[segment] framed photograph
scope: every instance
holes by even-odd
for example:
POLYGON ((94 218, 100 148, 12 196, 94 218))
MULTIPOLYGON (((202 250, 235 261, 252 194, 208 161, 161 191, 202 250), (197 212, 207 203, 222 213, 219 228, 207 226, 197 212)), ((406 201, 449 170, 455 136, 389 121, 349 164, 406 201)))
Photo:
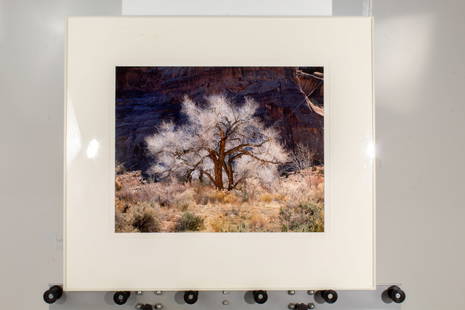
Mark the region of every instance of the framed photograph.
POLYGON ((66 64, 65 205, 65 290, 159 290, 336 289, 372 289, 375 285, 374 262, 374 121, 372 67, 372 18, 259 17, 73 17, 68 20, 66 64))

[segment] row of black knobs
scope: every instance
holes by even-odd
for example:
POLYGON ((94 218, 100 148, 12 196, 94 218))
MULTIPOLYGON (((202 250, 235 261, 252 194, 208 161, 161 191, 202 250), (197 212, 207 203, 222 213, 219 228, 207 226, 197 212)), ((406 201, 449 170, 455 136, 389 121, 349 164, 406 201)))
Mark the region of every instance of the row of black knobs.
MULTIPOLYGON (((317 291, 315 294, 317 298, 320 297, 323 301, 331 304, 335 302, 338 297, 337 292, 333 290, 323 290, 321 291, 317 291)), ((114 293, 113 299, 116 304, 121 305, 126 303, 130 296, 130 292, 126 291, 120 291, 114 293)), ((268 295, 266 291, 262 290, 258 290, 256 291, 252 291, 253 298, 256 304, 264 304, 268 299, 268 295)), ((185 303, 190 304, 194 304, 198 301, 198 297, 199 291, 186 291, 184 294, 184 299, 185 303)))
MULTIPOLYGON (((383 294, 383 300, 397 303, 401 303, 405 300, 406 296, 405 292, 397 286, 394 285, 388 288, 383 294)), ((62 297, 63 293, 63 290, 61 286, 56 285, 51 287, 43 293, 43 298, 46 303, 52 304, 62 297)), ((336 302, 338 298, 337 292, 333 290, 322 290, 315 292, 315 299, 319 299, 323 302, 331 304, 336 302)), ((122 305, 126 303, 129 298, 131 293, 128 291, 119 291, 114 293, 113 300, 117 305, 122 305)), ((268 299, 268 295, 266 291, 262 290, 252 291, 254 301, 258 304, 264 304, 268 299)), ((195 304, 198 300, 198 291, 186 291, 184 294, 184 301, 188 304, 195 304)))

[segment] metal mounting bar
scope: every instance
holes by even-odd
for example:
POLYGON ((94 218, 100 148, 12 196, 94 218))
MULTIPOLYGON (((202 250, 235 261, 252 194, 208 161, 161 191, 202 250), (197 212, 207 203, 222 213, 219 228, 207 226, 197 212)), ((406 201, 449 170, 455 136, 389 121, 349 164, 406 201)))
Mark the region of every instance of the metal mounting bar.
POLYGON ((405 298, 405 294, 398 286, 386 285, 379 285, 376 290, 356 291, 337 291, 334 297, 334 291, 256 291, 252 292, 238 291, 214 291, 164 292, 160 291, 152 292, 147 291, 141 292, 132 292, 128 295, 124 292, 66 292, 50 306, 50 310, 78 310, 133 309, 176 310, 180 309, 193 310, 249 310, 263 308, 270 310, 306 309, 359 310, 400 310, 400 304, 405 298), (254 294, 259 295, 265 293, 267 298, 263 304, 257 303, 254 299, 254 294), (192 294, 197 296, 196 303, 187 303, 185 297, 192 294), (117 305, 114 298, 121 295, 125 298, 117 298, 118 301, 125 299, 124 303, 117 305), (334 303, 327 302, 324 298, 320 299, 318 295, 327 297, 331 301, 336 297, 334 303))

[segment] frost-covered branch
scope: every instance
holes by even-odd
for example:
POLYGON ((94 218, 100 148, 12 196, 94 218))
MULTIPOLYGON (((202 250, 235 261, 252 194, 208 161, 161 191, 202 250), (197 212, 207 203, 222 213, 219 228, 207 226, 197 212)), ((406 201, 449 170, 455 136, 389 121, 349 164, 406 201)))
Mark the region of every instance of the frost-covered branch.
POLYGON ((279 137, 276 131, 272 128, 265 127, 255 115, 257 108, 255 101, 248 99, 241 105, 237 106, 222 96, 212 96, 207 98, 207 103, 206 107, 200 107, 187 97, 183 100, 182 112, 188 118, 185 125, 176 127, 173 123, 165 123, 160 126, 157 133, 146 139, 149 150, 156 160, 152 168, 152 172, 162 178, 169 176, 183 177, 189 182, 195 174, 200 180, 204 174, 219 189, 233 189, 249 177, 256 177, 268 183, 277 173, 277 165, 285 162, 289 156, 279 142, 279 137))

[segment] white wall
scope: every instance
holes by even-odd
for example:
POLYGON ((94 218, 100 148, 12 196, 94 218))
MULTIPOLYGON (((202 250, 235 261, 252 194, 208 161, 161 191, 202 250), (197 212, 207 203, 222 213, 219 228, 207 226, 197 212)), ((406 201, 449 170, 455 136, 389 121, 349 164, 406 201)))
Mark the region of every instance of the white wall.
MULTIPOLYGON (((374 0, 377 103, 377 134, 379 147, 377 224, 378 228, 378 283, 401 282, 408 295, 404 310, 465 309, 465 205, 464 201, 465 103, 461 92, 465 87, 465 18, 465 0, 374 0)), ((119 15, 121 2, 117 0, 0 0, 0 201, 1 215, 0 236, 0 295, 3 309, 47 309, 40 296, 47 284, 61 281, 61 205, 63 114, 63 19, 65 15, 119 15)))

